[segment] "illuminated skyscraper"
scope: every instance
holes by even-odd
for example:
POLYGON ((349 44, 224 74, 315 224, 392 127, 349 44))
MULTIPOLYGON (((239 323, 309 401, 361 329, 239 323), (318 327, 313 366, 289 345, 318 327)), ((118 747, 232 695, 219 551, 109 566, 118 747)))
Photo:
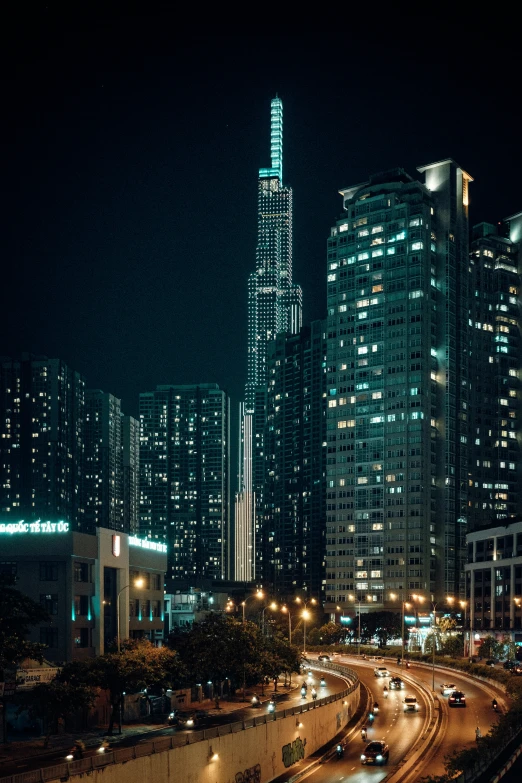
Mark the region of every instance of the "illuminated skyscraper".
POLYGON ((112 394, 97 390, 89 390, 85 391, 85 417, 84 434, 85 444, 84 475, 85 515, 86 531, 92 534, 99 525, 118 531, 130 532, 124 527, 123 516, 123 477, 122 454, 121 401, 112 394))
POLYGON ((140 534, 155 541, 164 542, 168 545, 168 579, 225 579, 228 572, 229 508, 229 397, 215 384, 194 385, 160 385, 155 391, 140 394, 140 534))
POLYGON ((83 499, 85 384, 83 377, 65 364, 62 360, 25 354, 19 359, 6 358, 0 361, 0 507, 2 521, 36 520, 67 521, 77 532, 86 532, 83 499))
POLYGON ((271 167, 259 169, 258 186, 258 230, 255 268, 248 280, 248 332, 247 381, 245 389, 245 401, 241 406, 240 425, 239 492, 236 497, 235 538, 235 579, 248 582, 261 575, 261 528, 264 448, 263 439, 267 374, 267 346, 280 332, 297 333, 301 327, 302 311, 302 293, 300 287, 292 283, 292 190, 283 184, 283 102, 277 97, 271 101, 271 167))
POLYGON ((424 177, 423 183, 398 169, 373 176, 368 181, 342 190, 344 216, 333 225, 328 243, 327 441, 326 595, 330 610, 359 600, 371 602, 373 608, 393 608, 391 593, 406 596, 414 591, 433 601, 462 592, 465 555, 465 535, 468 517, 470 379, 468 217, 468 175, 452 159, 419 168, 424 177))

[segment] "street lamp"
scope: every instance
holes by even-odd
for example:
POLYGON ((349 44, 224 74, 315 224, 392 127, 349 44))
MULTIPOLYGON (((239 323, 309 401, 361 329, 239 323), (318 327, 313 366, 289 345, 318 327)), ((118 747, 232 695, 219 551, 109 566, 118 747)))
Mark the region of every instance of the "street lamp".
MULTIPOLYGON (((461 608, 464 612, 463 629, 463 653, 464 657, 467 657, 467 632, 466 628, 467 624, 467 608, 468 602, 465 600, 459 600, 458 602, 461 608)), ((449 595, 446 599, 447 603, 453 608, 456 599, 449 595)))
POLYGON ((436 610, 437 602, 432 602, 432 615, 433 619, 432 626, 432 691, 436 690, 435 689, 434 681, 435 679, 435 636, 436 614, 436 610))
POLYGON ((252 595, 247 597, 241 604, 242 608, 242 621, 244 624, 245 620, 245 608, 248 601, 248 600, 255 599, 255 598, 260 599, 264 598, 264 593, 260 590, 259 590, 254 594, 252 595))
POLYGON ((262 613, 262 636, 266 635, 265 634, 265 620, 264 618, 266 609, 268 608, 272 610, 273 611, 275 611, 278 607, 276 602, 271 602, 271 603, 263 608, 262 613))
POLYGON ((285 605, 281 606, 281 611, 284 613, 288 613, 288 629, 289 643, 291 646, 292 640, 292 632, 291 613, 289 608, 285 605))
POLYGON ((412 605, 408 602, 403 600, 402 592, 400 596, 394 593, 391 593, 390 596, 394 601, 400 597, 401 605, 401 615, 402 619, 401 632, 401 644, 402 648, 401 659, 401 663, 404 664, 404 658, 405 636, 405 607, 412 605))
POLYGON ((308 604, 310 603, 315 605, 317 602, 315 598, 311 598, 305 601, 296 596, 295 601, 300 604, 303 603, 304 607, 301 615, 303 620, 303 655, 307 654, 306 653, 306 622, 311 616, 310 612, 307 609, 308 604))
MULTIPOLYGON (((117 648, 118 654, 121 650, 120 639, 120 596, 126 589, 130 587, 130 583, 121 588, 121 589, 117 594, 116 604, 117 622, 117 648)), ((134 586, 141 588, 143 585, 144 581, 141 577, 134 581, 134 586)))
MULTIPOLYGON (((353 595, 348 595, 348 600, 352 601, 358 605, 358 656, 360 656, 361 634, 361 601, 359 595, 357 598, 353 595)), ((371 595, 367 595, 367 600, 371 600, 371 595)))

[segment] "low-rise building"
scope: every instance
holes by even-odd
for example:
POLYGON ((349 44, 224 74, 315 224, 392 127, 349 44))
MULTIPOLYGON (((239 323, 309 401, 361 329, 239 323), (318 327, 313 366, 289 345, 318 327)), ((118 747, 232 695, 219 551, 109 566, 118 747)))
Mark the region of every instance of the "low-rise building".
POLYGON ((466 575, 466 596, 469 601, 469 628, 471 641, 470 654, 475 654, 480 647, 481 641, 486 635, 493 635, 499 639, 509 635, 518 646, 522 647, 522 521, 507 522, 506 523, 477 530, 467 535, 468 561, 465 567, 466 575))
POLYGON ((0 571, 15 574, 17 590, 44 606, 50 619, 31 629, 30 640, 47 644, 46 659, 51 662, 65 662, 93 657, 104 653, 112 642, 118 643, 125 638, 147 638, 156 645, 162 645, 164 621, 164 581, 167 564, 166 545, 100 527, 92 534, 74 532, 68 522, 38 521, 0 522, 0 571))

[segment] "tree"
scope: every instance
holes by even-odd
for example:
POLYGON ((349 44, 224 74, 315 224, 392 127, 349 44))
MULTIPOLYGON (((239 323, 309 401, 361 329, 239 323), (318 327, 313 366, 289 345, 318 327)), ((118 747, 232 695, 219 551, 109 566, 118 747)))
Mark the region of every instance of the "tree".
POLYGON ((61 681, 57 678, 47 683, 40 683, 30 690, 20 693, 21 701, 18 712, 28 708, 29 716, 43 719, 45 736, 44 743, 44 748, 48 747, 49 738, 59 719, 64 720, 68 717, 91 707, 96 697, 95 689, 86 685, 61 681))
POLYGON ((129 649, 125 648, 119 653, 108 653, 93 660, 91 664, 91 674, 99 686, 108 691, 111 705, 111 713, 109 722, 108 735, 112 734, 115 722, 117 722, 121 734, 121 717, 124 692, 135 693, 153 684, 167 684, 180 681, 183 677, 185 670, 178 660, 175 651, 168 648, 156 648, 149 642, 141 639, 138 644, 132 644, 129 649))
POLYGON ((344 638, 345 632, 341 627, 333 622, 328 622, 319 629, 319 634, 324 644, 329 645, 337 644, 344 638))
POLYGON ((385 647, 390 639, 400 638, 401 634, 401 617, 399 614, 387 611, 380 611, 378 612, 371 612, 361 615, 361 635, 364 641, 369 642, 372 638, 377 637, 379 643, 379 647, 385 647))
POLYGON ((499 658, 503 657, 503 650, 504 646, 502 642, 498 642, 493 635, 489 634, 483 639, 482 644, 480 648, 480 653, 482 657, 489 658, 499 658))
POLYGON ((463 634, 449 635, 443 640, 441 652, 446 655, 449 655, 456 658, 463 656, 464 650, 464 639, 463 634))
POLYGON ((42 662, 46 645, 31 642, 26 639, 31 627, 45 621, 50 620, 49 616, 42 606, 15 589, 16 579, 13 575, 2 573, 0 577, 0 678, 3 679, 5 670, 15 669, 24 659, 28 658, 42 662))

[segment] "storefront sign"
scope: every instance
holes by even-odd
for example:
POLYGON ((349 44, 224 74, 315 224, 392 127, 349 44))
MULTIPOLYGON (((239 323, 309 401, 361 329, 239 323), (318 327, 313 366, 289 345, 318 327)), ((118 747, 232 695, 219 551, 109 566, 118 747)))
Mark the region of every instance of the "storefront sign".
POLYGON ((70 524, 64 521, 54 522, 37 520, 33 522, 26 522, 22 520, 18 522, 0 523, 0 534, 14 535, 15 534, 38 534, 61 533, 68 533, 70 530, 70 524))
POLYGON ((130 536, 128 542, 130 546, 140 547, 140 548, 164 553, 167 552, 167 546, 166 544, 150 540, 151 539, 140 539, 134 536, 130 536))

